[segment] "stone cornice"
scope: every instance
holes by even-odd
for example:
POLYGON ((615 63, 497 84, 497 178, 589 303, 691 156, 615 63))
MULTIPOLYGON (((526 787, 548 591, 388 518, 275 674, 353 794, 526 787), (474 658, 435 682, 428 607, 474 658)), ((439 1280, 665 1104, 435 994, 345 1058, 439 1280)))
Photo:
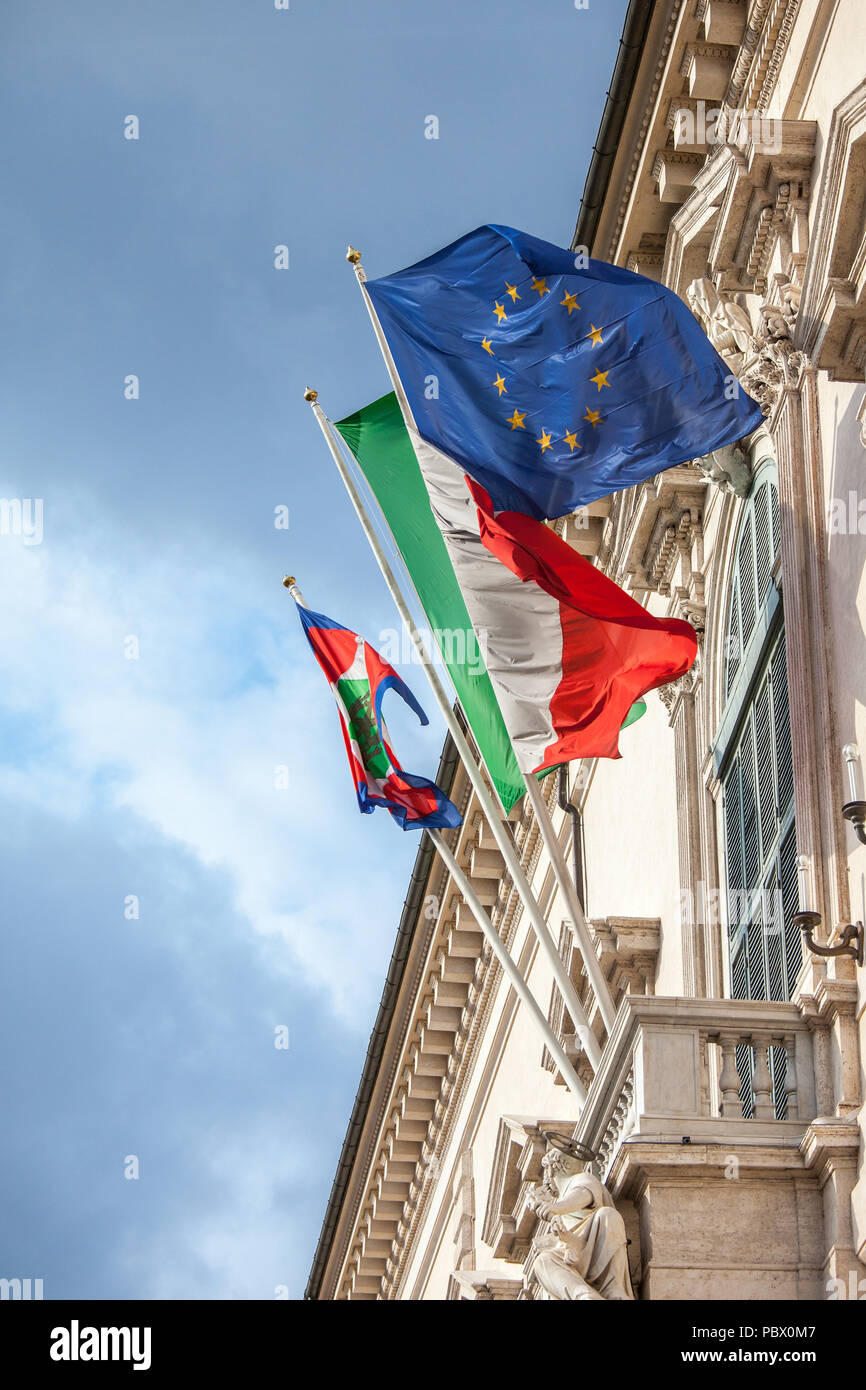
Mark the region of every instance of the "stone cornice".
POLYGON ((825 1182, 844 1164, 853 1169, 856 1165, 860 1147, 860 1132, 856 1120, 834 1120, 821 1117, 813 1121, 807 1128, 800 1143, 800 1150, 805 1166, 817 1174, 821 1183, 825 1182))
POLYGON ((726 105, 732 108, 739 107, 762 112, 766 110, 772 95, 800 6, 801 0, 755 0, 751 8, 746 31, 735 60, 725 100, 726 105))
MULTIPOLYGON (((353 1242, 357 1243, 358 1222, 370 1178, 376 1167, 375 1155, 387 1144, 386 1134, 389 1116, 393 1116, 395 1088, 405 1063, 406 1049, 417 1045, 419 1009, 431 991, 422 984, 430 973, 430 960, 436 958, 437 942, 447 941, 451 933, 447 924, 454 918, 455 897, 448 889, 448 877, 438 861, 428 884, 428 898, 441 901, 440 910, 414 948, 414 965, 405 978, 401 989, 402 1011, 386 1049, 386 1060, 377 1083, 377 1103, 368 1113, 366 1125, 367 1137, 364 1147, 358 1151, 354 1169, 359 1178, 341 1216, 339 1237, 332 1251, 323 1296, 339 1298, 339 1281, 353 1242)), ((459 859, 464 856, 466 839, 472 819, 469 810, 471 789, 463 770, 459 768, 452 791, 465 822, 454 847, 459 859)))
POLYGON ((686 0, 674 0, 666 29, 663 36, 650 88, 649 98, 646 103, 637 136, 632 143, 633 153, 631 163, 626 173, 619 199, 617 215, 613 229, 604 246, 598 248, 595 254, 612 261, 616 260, 620 241, 635 183, 644 155, 647 140, 655 114, 658 99, 669 62, 671 49, 686 6, 686 0))
MULTIPOLYGON (((434 1191, 441 1163, 459 1113, 461 1099, 489 1021, 502 975, 501 968, 491 953, 486 953, 484 964, 477 981, 477 991, 470 1012, 455 1039, 455 1046, 444 1062, 442 1090, 425 1141, 425 1162, 416 1172, 414 1181, 407 1194, 406 1209, 395 1229, 393 1250, 382 1289, 382 1298, 397 1298, 416 1237, 434 1191)), ((507 946, 511 947, 524 911, 515 888, 509 887, 505 905, 491 917, 507 946)), ((527 816, 519 845, 523 865, 531 882, 542 848, 541 837, 535 822, 527 816)), ((555 796, 555 787, 551 787, 548 800, 555 796)))

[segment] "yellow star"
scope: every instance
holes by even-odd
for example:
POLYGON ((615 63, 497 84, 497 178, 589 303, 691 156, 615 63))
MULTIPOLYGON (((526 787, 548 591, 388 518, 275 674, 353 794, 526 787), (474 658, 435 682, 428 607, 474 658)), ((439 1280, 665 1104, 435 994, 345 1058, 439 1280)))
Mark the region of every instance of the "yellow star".
POLYGON ((567 432, 566 436, 564 436, 564 440, 568 445, 570 450, 573 452, 581 447, 577 442, 577 437, 576 432, 567 432))
POLYGON ((482 338, 482 347, 489 353, 493 356, 493 350, 490 339, 482 338))
POLYGON ((566 307, 569 317, 573 309, 579 309, 580 307, 577 301, 576 295, 566 291, 564 299, 559 304, 566 307))
POLYGON ((506 292, 510 295, 513 303, 522 298, 519 294, 515 286, 509 285, 506 281, 506 292))
POLYGON ((508 422, 511 426, 512 431, 518 428, 525 429, 524 421, 526 417, 526 413, 521 413, 515 408, 513 415, 509 418, 508 422))
POLYGON ((543 454, 547 449, 552 448, 551 439, 551 435, 542 429, 542 437, 535 442, 540 443, 542 452, 543 454))
POLYGON ((601 422, 600 412, 588 408, 584 417, 594 428, 601 422))
POLYGON ((507 389, 505 385, 505 380, 499 373, 493 383, 498 389, 500 398, 503 393, 507 393, 507 389))
POLYGON ((591 326, 591 331, 585 336, 592 339, 593 346, 601 345, 603 341, 601 330, 593 324, 591 326))
POLYGON ((497 321, 500 322, 507 317, 504 306, 496 302, 495 305, 495 311, 497 315, 497 321))
POLYGON ((550 292, 546 285, 546 278, 540 279, 533 277, 532 284, 532 288, 538 292, 541 298, 545 294, 549 294, 550 292))
POLYGON ((595 376, 589 379, 597 384, 598 391, 602 390, 602 386, 606 386, 610 387, 609 381, 607 380, 608 372, 599 370, 595 376))

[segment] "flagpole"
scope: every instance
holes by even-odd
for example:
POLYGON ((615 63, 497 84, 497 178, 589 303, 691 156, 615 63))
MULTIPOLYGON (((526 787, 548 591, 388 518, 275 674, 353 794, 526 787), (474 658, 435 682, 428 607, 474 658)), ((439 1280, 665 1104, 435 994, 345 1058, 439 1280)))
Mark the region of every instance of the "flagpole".
MULTIPOLYGON (((592 985, 606 1029, 610 1034, 616 1014, 612 998, 595 951, 595 946, 590 933, 542 795, 534 778, 524 774, 530 800, 554 869, 555 876, 569 906, 589 979, 592 985)), ((353 269, 406 424, 418 429, 388 343, 366 286, 366 274, 361 263, 361 252, 349 245, 346 257, 353 269)), ((548 959, 560 961, 559 953, 550 936, 550 950, 542 940, 548 959)), ((595 1039, 587 1024, 587 1032, 595 1039)))
POLYGON ((494 952, 517 995, 534 1019, 544 1037, 547 1048, 557 1065, 566 1084, 582 1106, 586 1101, 586 1090, 558 1038, 501 938, 493 926, 470 881, 437 829, 426 831, 494 952))
POLYGON ((489 824, 513 883, 528 914, 540 946, 549 963, 563 999, 590 1063, 597 1071, 602 1049, 590 1026, 574 985, 527 880, 508 829, 502 820, 480 767, 473 756, 442 683, 429 656, 351 475, 328 420, 318 403, 318 393, 308 387, 304 398, 310 403, 376 560, 426 673, 433 693, 489 824))
MULTIPOLYGON (((565 1083, 582 1107, 586 1099, 586 1090, 570 1060, 500 936, 494 927, 467 875, 444 840, 439 830, 426 828, 427 834, 492 949, 510 983, 541 1031, 547 1048, 557 1065, 565 1083)), ((297 605, 306 608, 307 604, 294 576, 287 576, 282 580, 297 605)))
POLYGON ((534 774, 523 774, 528 796, 540 828, 556 879, 571 914, 589 980, 595 995, 608 1035, 612 1032, 616 1016, 616 1009, 595 948, 573 878, 564 855, 538 782, 534 774))

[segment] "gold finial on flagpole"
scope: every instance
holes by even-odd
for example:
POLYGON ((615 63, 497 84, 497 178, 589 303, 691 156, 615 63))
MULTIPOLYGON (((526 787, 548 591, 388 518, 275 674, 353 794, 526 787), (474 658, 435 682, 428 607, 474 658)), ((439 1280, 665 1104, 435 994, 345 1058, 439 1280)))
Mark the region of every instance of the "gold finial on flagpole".
POLYGON ((318 392, 316 389, 307 387, 304 392, 304 400, 311 404, 315 404, 318 398, 318 392))
POLYGON ((348 262, 355 266, 359 265, 361 260, 361 252, 349 245, 347 249, 346 258, 348 262))
POLYGON ((283 577, 282 583, 284 587, 288 589, 294 586, 297 582, 294 576, 287 575, 283 577))

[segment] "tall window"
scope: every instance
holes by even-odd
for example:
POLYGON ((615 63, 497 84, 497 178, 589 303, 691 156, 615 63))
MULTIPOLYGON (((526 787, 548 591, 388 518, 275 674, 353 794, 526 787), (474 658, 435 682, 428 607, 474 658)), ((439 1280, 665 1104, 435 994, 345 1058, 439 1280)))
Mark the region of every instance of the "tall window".
MULTIPOLYGON (((738 535, 725 652, 725 707, 715 751, 723 788, 725 863, 732 998, 784 1000, 790 998, 802 960, 800 932, 791 923, 797 908, 796 845, 793 800, 793 779, 782 603, 773 574, 779 546, 779 507, 774 464, 768 463, 757 474, 738 535)), ((784 1117, 784 1052, 774 1047, 771 1057, 777 1116, 784 1117)), ((748 1049, 742 1049, 740 1076, 751 1071, 748 1049)), ((745 1113, 752 1113, 751 1086, 743 1085, 745 1113)))

